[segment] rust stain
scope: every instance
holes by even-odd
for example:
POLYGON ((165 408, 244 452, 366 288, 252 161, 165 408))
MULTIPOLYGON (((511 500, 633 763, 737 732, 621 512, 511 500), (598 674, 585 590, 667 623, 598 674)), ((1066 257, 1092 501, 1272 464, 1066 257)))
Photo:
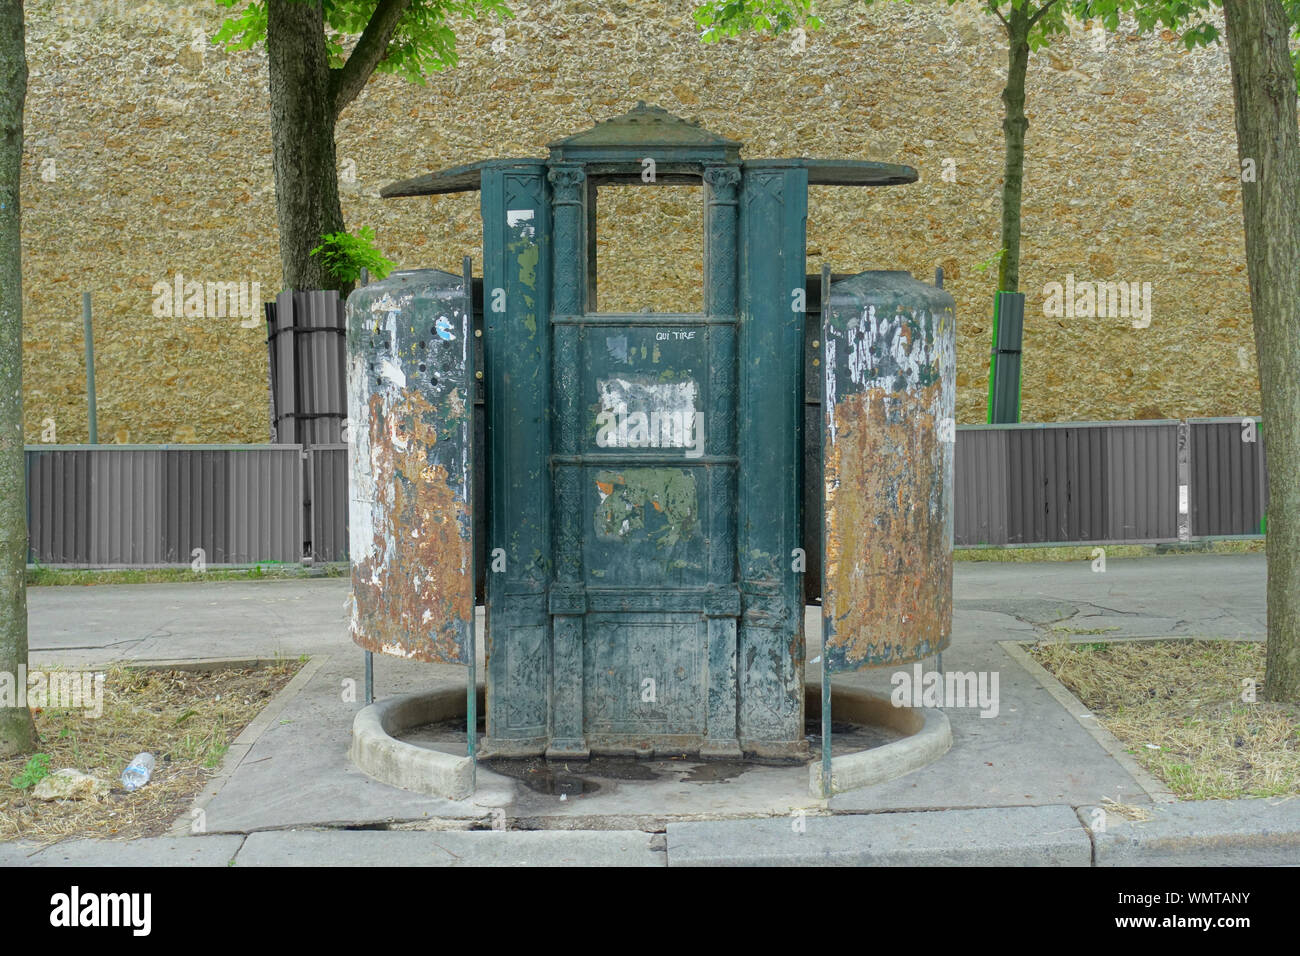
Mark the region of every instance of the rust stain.
POLYGON ((437 409, 419 392, 403 390, 399 395, 380 391, 369 396, 370 463, 375 495, 372 507, 374 533, 369 553, 353 567, 354 614, 351 633, 355 642, 368 650, 429 662, 464 662, 464 637, 472 619, 472 557, 467 502, 456 494, 452 477, 442 463, 430 463, 437 440, 437 409))
POLYGON ((945 453, 934 412, 940 405, 940 382, 907 393, 874 387, 841 398, 830 409, 835 440, 829 443, 825 465, 826 535, 824 612, 833 624, 826 645, 827 659, 846 667, 895 665, 931 655, 947 646, 951 632, 952 553, 946 538, 944 503, 945 453))

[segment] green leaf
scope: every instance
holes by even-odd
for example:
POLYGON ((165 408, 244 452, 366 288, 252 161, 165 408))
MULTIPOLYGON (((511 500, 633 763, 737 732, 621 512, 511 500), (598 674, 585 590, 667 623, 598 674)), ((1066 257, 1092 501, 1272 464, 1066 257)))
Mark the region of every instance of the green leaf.
MULTIPOLYGON (((504 0, 413 0, 400 19, 376 72, 392 73, 422 85, 427 74, 447 69, 457 64, 456 37, 452 24, 457 21, 477 21, 489 17, 503 22, 515 16, 504 0)), ((352 42, 362 34, 376 11, 378 0, 324 0, 322 10, 325 28, 323 39, 331 67, 339 68, 346 62, 352 42)), ((219 6, 232 9, 246 2, 247 6, 223 22, 212 40, 230 50, 246 50, 266 41, 267 21, 267 0, 214 0, 219 6)))
MULTIPOLYGON (((267 13, 266 0, 252 0, 246 8, 237 14, 224 20, 216 33, 212 38, 212 42, 234 51, 249 49, 266 39, 267 13)), ((241 0, 216 0, 219 6, 231 8, 237 5, 241 0)))
POLYGON ((821 19, 812 14, 813 0, 711 0, 695 7, 693 18, 701 30, 702 42, 712 43, 725 36, 734 36, 746 32, 779 34, 799 27, 812 32, 823 26, 821 19))
POLYGON ((42 752, 32 756, 19 774, 11 779, 11 785, 20 790, 25 790, 31 787, 50 774, 50 757, 42 752))
POLYGON ((396 263, 386 258, 374 243, 375 235, 372 227, 361 227, 355 235, 344 232, 337 232, 324 235, 320 245, 310 251, 311 256, 318 258, 326 272, 340 282, 351 283, 359 279, 362 267, 367 269, 373 279, 383 279, 396 267, 396 263))

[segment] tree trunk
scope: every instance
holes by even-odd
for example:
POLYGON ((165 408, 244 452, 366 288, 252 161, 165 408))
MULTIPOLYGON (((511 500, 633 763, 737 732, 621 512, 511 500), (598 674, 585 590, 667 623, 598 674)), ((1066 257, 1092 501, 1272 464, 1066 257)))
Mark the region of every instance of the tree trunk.
POLYGON ((1298 129, 1296 81, 1288 51, 1289 23, 1281 0, 1228 0, 1223 4, 1232 75, 1239 158, 1254 161, 1255 180, 1242 182, 1245 241, 1260 382, 1269 485, 1267 541, 1268 644, 1264 697, 1273 700, 1300 701, 1300 133, 1298 129))
MULTIPOLYGON (((23 141, 23 115, 27 78, 23 0, 0 0, 0 128, 0 672, 9 678, 16 693, 20 667, 27 665, 28 649, 25 571, 27 548, 26 502, 22 398, 22 297, 20 187, 23 141)), ((35 748, 36 734, 29 709, 24 706, 0 707, 0 757, 29 752, 35 748)))
POLYGON ((346 286, 329 276, 309 251, 319 245, 324 234, 343 230, 344 224, 338 192, 335 134, 336 110, 325 41, 321 0, 269 0, 267 38, 273 155, 279 240, 284 288, 292 290, 337 289, 346 294, 346 286))
POLYGON ((998 290, 1018 292, 1021 228, 1021 209, 1024 163, 1025 135, 1029 124, 1024 109, 1026 95, 1025 84, 1030 51, 1028 40, 1031 24, 1029 5, 1010 9, 1007 21, 1007 32, 1009 43, 1008 74, 1002 97, 1005 108, 1003 126, 1005 150, 1001 217, 1001 256, 998 273, 998 290))

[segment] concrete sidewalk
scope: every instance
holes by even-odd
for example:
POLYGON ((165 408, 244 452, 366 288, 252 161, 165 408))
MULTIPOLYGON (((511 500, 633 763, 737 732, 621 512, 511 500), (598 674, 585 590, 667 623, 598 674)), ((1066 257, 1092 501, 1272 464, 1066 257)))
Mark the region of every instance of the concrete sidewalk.
POLYGON ((1300 866, 1300 799, 1191 802, 1154 808, 1151 819, 1139 822, 1108 817, 1104 808, 1050 806, 778 818, 669 823, 665 833, 625 830, 494 831, 490 830, 278 830, 239 835, 157 838, 129 842, 71 841, 43 849, 17 844, 0 844, 0 866, 331 866, 634 866, 1054 866, 1073 867, 1154 866, 1300 866))
MULTIPOLYGON (((134 844, 136 851, 179 863, 201 843, 213 847, 194 863, 251 864, 272 860, 404 861, 438 864, 430 829, 450 847, 448 860, 537 862, 640 862, 661 865, 677 844, 678 861, 691 861, 691 840, 722 855, 733 833, 738 856, 712 862, 741 862, 742 849, 762 844, 737 817, 762 817, 774 835, 792 832, 792 819, 808 823, 798 842, 776 840, 773 863, 809 862, 824 848, 874 846, 876 829, 923 811, 980 811, 986 821, 1068 814, 1061 847, 1042 849, 1044 863, 1117 858, 1122 844, 1097 840, 1076 814, 1108 802, 1146 806, 1163 799, 1151 782, 1109 751, 1002 642, 1028 640, 1047 634, 1102 633, 1107 639, 1169 635, 1263 639, 1265 616, 1265 556, 1176 555, 1109 562, 1105 573, 1093 573, 1090 563, 957 563, 953 645, 942 655, 945 670, 994 672, 999 676, 999 711, 988 718, 975 709, 948 709, 955 745, 940 760, 902 777, 825 801, 808 797, 805 767, 713 766, 705 773, 648 771, 638 779, 598 778, 590 792, 560 793, 481 768, 474 798, 456 803, 388 787, 361 774, 346 757, 352 721, 362 704, 345 700, 346 681, 362 686, 362 654, 347 638, 344 614, 347 580, 34 588, 29 597, 33 664, 98 665, 114 661, 311 655, 312 661, 275 717, 249 734, 202 797, 207 835, 134 844), (538 839, 532 830, 567 831, 557 844, 538 839), (721 827, 701 841, 691 827, 721 827)), ((465 685, 462 667, 418 664, 376 656, 378 696, 465 685)), ((835 680, 888 692, 890 672, 862 672, 835 680)), ((1015 847, 970 844, 966 859, 1011 860, 1015 847)), ((55 861, 55 855, 0 846, 0 863, 55 861)), ((811 608, 808 621, 808 658, 820 656, 819 610, 811 608)), ((926 812, 916 818, 936 834, 961 819, 926 812)), ((808 665, 808 683, 820 681, 819 667, 808 665)), ((1277 832, 1300 830, 1285 818, 1277 832)))

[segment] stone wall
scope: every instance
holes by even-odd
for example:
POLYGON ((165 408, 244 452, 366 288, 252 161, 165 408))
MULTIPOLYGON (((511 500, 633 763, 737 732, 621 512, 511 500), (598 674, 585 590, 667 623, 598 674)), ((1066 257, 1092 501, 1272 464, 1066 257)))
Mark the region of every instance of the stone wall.
MULTIPOLYGON (((545 144, 647 100, 745 144, 745 158, 799 155, 877 159, 915 165, 920 183, 874 190, 813 187, 810 198, 808 271, 902 267, 927 280, 941 264, 958 304, 959 422, 984 421, 994 266, 980 270, 997 253, 1002 150, 1000 96, 1006 53, 997 24, 970 3, 823 3, 826 27, 806 39, 746 37, 701 46, 686 2, 529 2, 500 31, 485 23, 461 30, 461 64, 422 87, 378 76, 338 124, 340 175, 348 226, 373 225, 383 248, 403 266, 458 269, 462 254, 482 260, 477 194, 381 201, 377 190, 390 181, 481 158, 545 154, 545 144)), ((266 344, 260 304, 279 289, 265 56, 261 51, 225 52, 201 42, 222 20, 216 3, 29 0, 24 220, 26 438, 73 442, 86 440, 80 292, 94 292, 100 441, 161 442, 265 441, 268 433, 266 344), (244 284, 251 317, 170 301, 178 273, 187 282, 244 284)), ((1027 294, 1023 415, 1033 421, 1234 415, 1258 412, 1228 62, 1223 47, 1187 54, 1172 35, 1143 37, 1080 30, 1031 60, 1022 288, 1027 294), (1043 313, 1049 282, 1150 283, 1150 320, 1043 313)), ((676 223, 698 214, 689 192, 665 190, 621 198, 602 248, 602 284, 624 304, 658 303, 698 285, 700 268, 676 223)))

